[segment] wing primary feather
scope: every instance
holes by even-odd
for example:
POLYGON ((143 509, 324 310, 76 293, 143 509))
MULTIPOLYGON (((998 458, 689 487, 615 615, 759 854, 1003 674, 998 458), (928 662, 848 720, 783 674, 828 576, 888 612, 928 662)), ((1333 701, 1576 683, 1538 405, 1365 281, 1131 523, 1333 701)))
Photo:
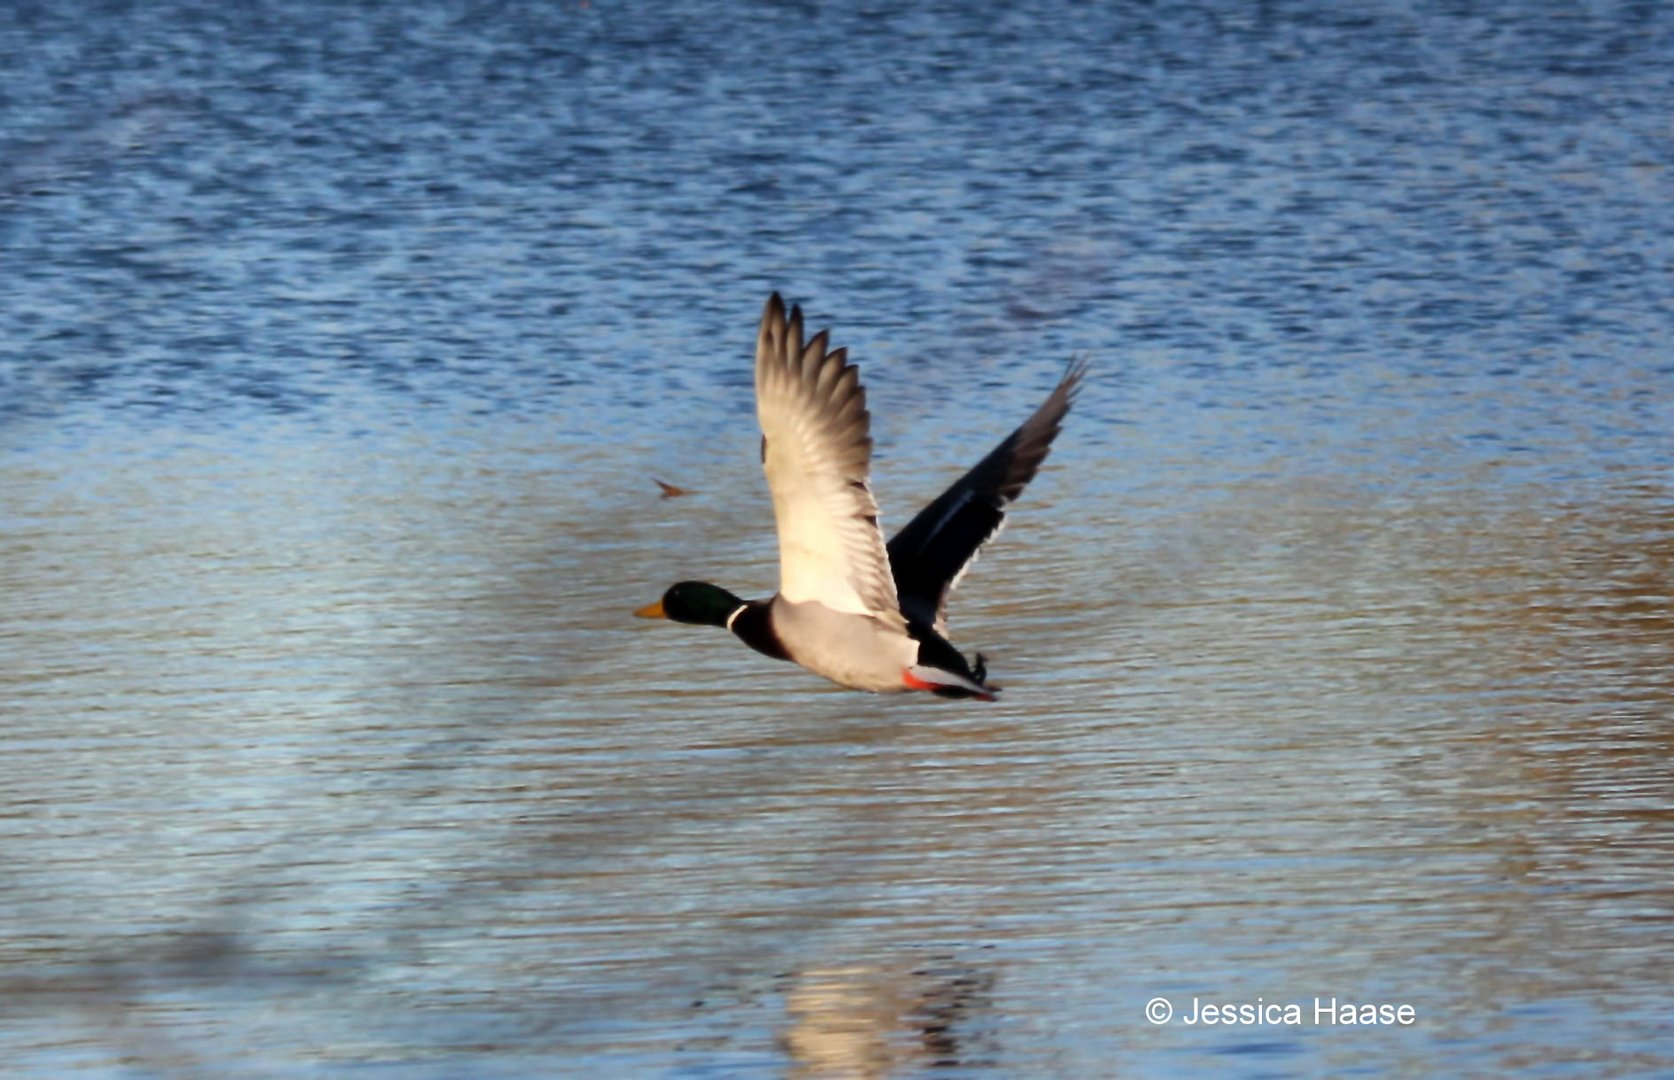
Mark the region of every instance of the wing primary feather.
POLYGON ((982 546, 1001 531, 1007 509, 1039 471, 1087 372, 1087 363, 1079 358, 1071 361, 1057 385, 1033 415, 909 522, 887 545, 901 609, 907 617, 946 632, 946 603, 949 595, 982 546))

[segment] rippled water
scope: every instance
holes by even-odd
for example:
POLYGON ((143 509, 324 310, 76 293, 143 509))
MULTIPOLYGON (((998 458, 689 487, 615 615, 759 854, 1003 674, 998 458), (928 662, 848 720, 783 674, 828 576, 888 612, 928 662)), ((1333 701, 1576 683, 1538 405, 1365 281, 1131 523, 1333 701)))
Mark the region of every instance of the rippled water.
POLYGON ((979 7, 411 3, 370 15, 300 0, 248 9, 185 3, 22 6, 0 29, 0 866, 0 1050, 8 1076, 916 1076, 1645 1074, 1674 1068, 1667 975, 1674 958, 1674 364, 1670 359, 1674 15, 1664 5, 1364 6, 979 7), (991 706, 845 693, 714 633, 629 619, 671 580, 702 575, 762 595, 777 575, 749 390, 754 321, 770 288, 804 302, 866 369, 886 522, 900 523, 1029 411, 1076 351, 1096 370, 1046 470, 955 599, 955 639, 986 654, 1005 699, 991 706), (1412 1026, 1348 1027, 1317 1020, 1313 1000, 1412 1006, 1412 1026), (1203 1004, 1298 1005, 1303 1023, 1187 1024, 1203 1004), (653 475, 695 492, 659 500, 653 475))

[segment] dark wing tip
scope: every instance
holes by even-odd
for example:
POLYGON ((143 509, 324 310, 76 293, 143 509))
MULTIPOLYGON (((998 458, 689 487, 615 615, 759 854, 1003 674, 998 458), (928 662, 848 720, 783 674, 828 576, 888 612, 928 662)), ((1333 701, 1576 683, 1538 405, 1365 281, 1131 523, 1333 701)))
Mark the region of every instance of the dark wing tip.
POLYGON ((758 378, 762 359, 772 357, 778 365, 789 362, 793 365, 799 361, 804 350, 803 318, 800 305, 791 304, 788 310, 781 295, 776 289, 765 303, 758 331, 757 349, 758 357, 758 378))
POLYGON ((785 308, 781 295, 775 290, 765 304, 759 321, 757 346, 758 354, 771 353, 782 347, 786 318, 785 308))
MULTIPOLYGON (((1047 449, 1060 431, 1064 418, 1076 401, 1091 364, 1085 356, 1074 356, 1070 361, 1056 386, 1037 410, 1018 430, 1019 442, 1025 446, 1032 444, 1039 445, 1039 458, 1043 460, 1047 449)), ((1031 467, 1028 475, 1034 475, 1031 467)), ((1040 461, 1034 463, 1037 468, 1040 461)))
POLYGON ((1073 403, 1083 381, 1089 373, 1091 364, 1088 358, 1080 354, 1071 358, 1053 394, 1062 392, 1068 401, 1073 403))
POLYGON ((1071 359, 1058 383, 1034 413, 996 451, 995 463, 1000 471, 996 486, 1002 508, 1018 498, 1024 488, 1034 477, 1050 452, 1051 445, 1060 433, 1065 419, 1078 395, 1082 382, 1089 370, 1089 362, 1083 357, 1078 356, 1071 359))
POLYGON ((783 346, 787 358, 796 356, 802 351, 804 338, 802 313, 799 305, 793 303, 789 310, 789 314, 784 324, 785 330, 783 346))

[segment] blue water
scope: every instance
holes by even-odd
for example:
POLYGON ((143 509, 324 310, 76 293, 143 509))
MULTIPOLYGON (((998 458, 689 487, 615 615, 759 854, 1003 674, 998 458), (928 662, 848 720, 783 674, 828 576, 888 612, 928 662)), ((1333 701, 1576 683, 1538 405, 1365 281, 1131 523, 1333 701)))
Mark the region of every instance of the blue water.
POLYGON ((321 3, 16 5, 0 22, 0 931, 0 1056, 13 1076, 909 1076, 1641 1074, 1674 1068, 1666 973, 1673 962, 1674 354, 1674 11, 1660 4, 1081 6, 419 3, 360 13, 321 3), (772 520, 757 462, 750 369, 755 319, 771 289, 801 303, 865 369, 885 523, 898 523, 1022 419, 1077 353, 1095 370, 1047 468, 955 598, 954 638, 986 653, 1005 700, 988 708, 843 693, 716 636, 627 618, 672 580, 705 575, 753 596, 774 588, 772 520), (1356 1030, 1312 1022, 1314 998, 1413 1005, 1414 1025, 1356 1030), (1191 1025, 1192 1003, 1232 1003, 1303 1003, 1308 1024, 1191 1025), (653 475, 696 492, 660 501, 653 475))

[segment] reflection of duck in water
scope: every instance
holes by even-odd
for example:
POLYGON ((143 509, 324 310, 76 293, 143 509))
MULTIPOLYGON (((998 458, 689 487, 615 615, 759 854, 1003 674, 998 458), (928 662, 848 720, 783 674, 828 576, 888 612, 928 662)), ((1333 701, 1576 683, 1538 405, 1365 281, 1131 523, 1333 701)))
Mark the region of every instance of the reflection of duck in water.
POLYGON ((681 581, 637 615, 726 628, 752 647, 773 658, 790 660, 843 686, 876 692, 930 691, 942 696, 995 700, 980 653, 972 664, 946 640, 946 599, 982 545, 999 531, 1007 509, 1043 463, 1086 369, 1073 363, 1052 393, 1030 418, 885 544, 869 480, 871 443, 864 391, 844 349, 829 350, 826 330, 805 342, 800 308, 786 309, 776 292, 766 304, 758 335, 755 376, 764 468, 773 498, 780 549, 781 588, 772 598, 748 602, 709 582, 681 581))
POLYGON ((905 971, 892 971, 866 966, 815 969, 799 974, 785 997, 790 1023, 781 1039, 793 1062, 789 1075, 802 1080, 821 1078, 884 1078, 927 1066, 946 1067, 972 1063, 972 1053, 960 1024, 990 1007, 991 974, 967 966, 950 963, 905 971))

